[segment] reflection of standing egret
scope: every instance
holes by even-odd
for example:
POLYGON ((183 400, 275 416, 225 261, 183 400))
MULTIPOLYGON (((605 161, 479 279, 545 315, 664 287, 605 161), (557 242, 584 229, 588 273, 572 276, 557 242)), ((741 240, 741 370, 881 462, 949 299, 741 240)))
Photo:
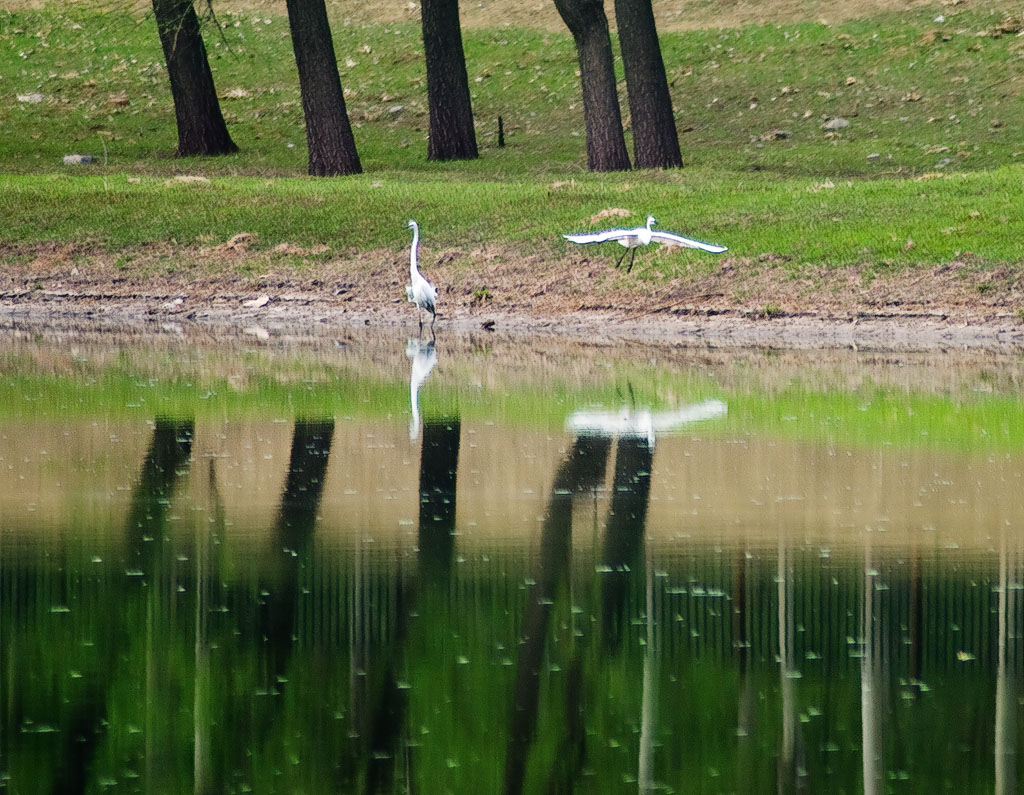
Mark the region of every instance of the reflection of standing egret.
MULTIPOLYGON (((431 328, 432 330, 436 316, 437 291, 420 273, 417 266, 417 251, 419 239, 419 231, 417 223, 410 219, 407 226, 413 230, 413 236, 410 254, 410 268, 411 284, 405 286, 408 300, 421 309, 425 309, 432 314, 431 328)), ((419 318, 419 326, 422 331, 423 320, 421 311, 419 318)))
POLYGON ((410 399, 412 414, 409 433, 411 440, 416 440, 419 434, 420 418, 418 407, 418 390, 437 362, 437 356, 434 341, 425 343, 417 339, 409 339, 405 354, 412 360, 410 378, 410 399))
POLYGON ((565 239, 578 244, 589 244, 615 241, 626 248, 617 261, 615 267, 619 267, 628 251, 631 255, 627 273, 631 271, 637 247, 650 245, 653 241, 664 245, 699 249, 713 253, 721 253, 727 251, 726 247, 701 241, 676 234, 652 229, 657 220, 648 214, 645 225, 632 228, 618 228, 592 233, 585 233, 562 235, 565 239))

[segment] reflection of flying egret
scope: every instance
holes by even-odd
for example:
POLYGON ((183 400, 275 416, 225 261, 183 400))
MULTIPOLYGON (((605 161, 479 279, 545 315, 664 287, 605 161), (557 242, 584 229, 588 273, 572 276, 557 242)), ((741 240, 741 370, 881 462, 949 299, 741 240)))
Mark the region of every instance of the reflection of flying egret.
POLYGON ((646 409, 637 411, 624 407, 618 411, 579 411, 572 414, 566 419, 566 430, 582 435, 587 434, 629 436, 646 438, 650 447, 654 446, 656 432, 668 432, 689 424, 722 416, 727 413, 727 405, 720 400, 710 399, 700 403, 681 407, 670 411, 652 412, 646 409))
POLYGON ((676 246, 700 249, 713 253, 721 253, 727 250, 727 247, 707 243, 672 233, 651 229, 657 222, 653 216, 647 215, 646 225, 632 228, 618 228, 592 233, 568 234, 562 236, 567 240, 579 244, 601 243, 615 241, 626 248, 617 261, 615 267, 619 267, 628 250, 631 254, 627 273, 631 271, 637 247, 646 246, 654 242, 669 246, 676 246))
MULTIPOLYGON (((417 267, 417 250, 419 239, 419 231, 417 223, 410 219, 407 226, 413 230, 410 258, 410 266, 411 284, 405 286, 408 300, 418 306, 421 310, 425 309, 432 314, 431 329, 436 318, 436 312, 437 290, 422 276, 417 267)), ((420 329, 422 330, 423 320, 420 312, 420 329)))
POLYGON ((417 339, 409 339, 405 354, 412 360, 410 378, 410 398, 412 414, 409 433, 411 440, 416 440, 419 434, 420 418, 418 407, 418 390, 437 362, 437 356, 433 340, 425 343, 417 339))

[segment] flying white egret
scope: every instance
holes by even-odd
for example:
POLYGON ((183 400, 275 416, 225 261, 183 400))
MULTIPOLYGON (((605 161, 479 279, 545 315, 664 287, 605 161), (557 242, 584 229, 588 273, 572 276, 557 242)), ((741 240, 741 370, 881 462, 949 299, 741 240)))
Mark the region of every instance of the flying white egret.
MULTIPOLYGON (((432 317, 431 326, 432 331, 436 314, 437 290, 422 276, 417 267, 417 250, 419 239, 419 231, 418 224, 413 220, 409 220, 408 225, 413 231, 410 259, 410 268, 411 284, 405 286, 408 300, 418 306, 421 310, 425 309, 431 313, 432 317)), ((422 314, 420 312, 419 323, 421 332, 423 323, 422 314)))
POLYGON ((653 216, 647 215, 646 225, 632 228, 616 228, 593 233, 570 234, 562 235, 565 239, 578 244, 588 244, 615 241, 626 248, 617 261, 615 267, 619 267, 627 252, 631 253, 630 262, 626 273, 631 271, 637 247, 646 246, 654 242, 669 246, 676 246, 700 249, 713 253, 721 253, 727 251, 726 247, 704 242, 672 233, 651 229, 657 222, 653 216))

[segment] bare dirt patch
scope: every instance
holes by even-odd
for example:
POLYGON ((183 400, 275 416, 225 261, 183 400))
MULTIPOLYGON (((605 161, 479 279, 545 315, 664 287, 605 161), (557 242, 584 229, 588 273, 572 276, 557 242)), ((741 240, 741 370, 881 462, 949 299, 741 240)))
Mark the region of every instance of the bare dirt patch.
MULTIPOLYGON (((808 348, 858 347, 879 350, 932 350, 955 347, 1024 350, 1024 277, 1014 269, 981 269, 964 260, 924 269, 877 272, 867 265, 855 268, 806 270, 798 277, 781 261, 722 258, 711 273, 665 276, 646 262, 629 274, 613 268, 612 256, 567 256, 555 262, 496 249, 424 252, 421 268, 440 289, 438 328, 501 330, 702 346, 808 348)), ((255 325, 263 328, 312 324, 404 325, 417 323, 418 310, 405 300, 406 256, 382 251, 336 258, 290 246, 261 250, 251 238, 236 237, 222 244, 187 248, 150 247, 116 255, 64 245, 0 248, 0 258, 9 263, 0 274, 0 314, 46 322, 103 317, 132 321, 255 325)))

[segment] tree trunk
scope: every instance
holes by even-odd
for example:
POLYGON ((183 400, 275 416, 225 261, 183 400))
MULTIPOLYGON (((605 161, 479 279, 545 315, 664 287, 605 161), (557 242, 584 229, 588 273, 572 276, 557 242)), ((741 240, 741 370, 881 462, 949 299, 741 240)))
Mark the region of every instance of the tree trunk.
POLYGON ((604 12, 602 0, 554 0, 557 10, 572 34, 577 48, 580 67, 587 146, 588 169, 592 171, 629 170, 630 164, 624 137, 614 71, 613 59, 607 18, 604 12))
POLYGON ((458 0, 421 0, 421 15, 426 67, 429 115, 428 160, 475 159, 478 154, 466 67, 459 20, 458 0))
POLYGON ((192 0, 153 0, 154 15, 166 63, 175 110, 178 134, 176 156, 213 155, 227 154, 239 151, 229 134, 221 112, 198 21, 192 0))
POLYGON ((362 170, 346 108, 324 0, 286 0, 286 4, 294 51, 299 77, 309 154, 308 174, 318 176, 335 176, 361 173, 362 170))
POLYGON ((634 139, 634 165, 638 168, 671 168, 683 166, 670 95, 650 0, 615 0, 615 13, 625 72, 634 139))

